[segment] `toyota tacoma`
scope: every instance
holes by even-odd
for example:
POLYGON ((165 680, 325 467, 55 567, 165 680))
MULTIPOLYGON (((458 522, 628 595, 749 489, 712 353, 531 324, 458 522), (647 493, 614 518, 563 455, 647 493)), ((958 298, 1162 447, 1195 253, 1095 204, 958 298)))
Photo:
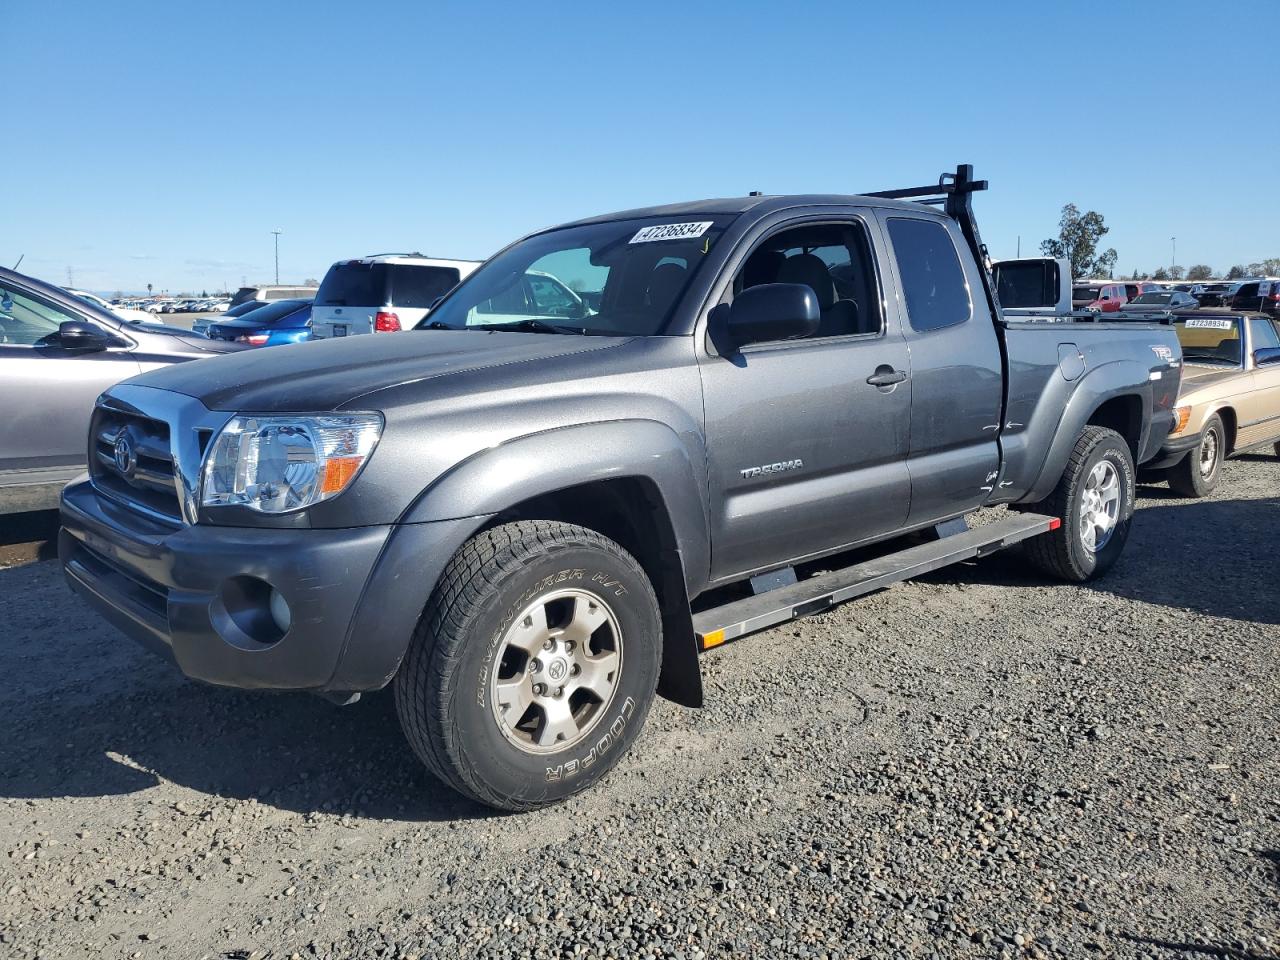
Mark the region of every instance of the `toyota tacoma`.
POLYGON ((149 372, 103 393, 92 419, 88 476, 64 490, 59 554, 70 583, 122 631, 164 653, 189 677, 229 687, 317 691, 341 703, 390 684, 409 744, 442 782, 489 806, 520 811, 559 800, 600 779, 636 741, 655 694, 700 706, 699 651, 918 574, 1020 542, 1036 566, 1064 581, 1089 581, 1116 563, 1131 529, 1136 468, 1165 443, 1181 372, 1178 339, 1167 325, 1006 321, 972 212, 972 194, 986 186, 964 165, 930 186, 862 195, 752 196, 632 210, 544 230, 506 246, 439 302, 412 332, 281 347, 149 372), (968 530, 966 514, 1010 504, 997 520, 968 530), (146 473, 117 454, 121 446, 147 454, 146 473))

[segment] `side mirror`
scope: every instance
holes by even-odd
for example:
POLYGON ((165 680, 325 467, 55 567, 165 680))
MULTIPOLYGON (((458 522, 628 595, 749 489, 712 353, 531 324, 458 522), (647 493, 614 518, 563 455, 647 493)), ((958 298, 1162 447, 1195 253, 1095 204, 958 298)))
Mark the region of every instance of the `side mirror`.
POLYGON ((1269 365, 1280 363, 1280 348, 1273 347, 1257 349, 1253 355, 1255 366, 1259 367, 1269 365))
POLYGON ((98 327, 91 323, 83 321, 64 321, 59 326, 58 345, 65 349, 81 351, 103 351, 111 344, 110 338, 98 327))
POLYGON ((750 287, 742 291, 733 301, 728 312, 725 330, 728 339, 737 347, 753 343, 795 339, 810 336, 818 330, 821 316, 816 294, 811 287, 803 284, 775 283, 750 287))

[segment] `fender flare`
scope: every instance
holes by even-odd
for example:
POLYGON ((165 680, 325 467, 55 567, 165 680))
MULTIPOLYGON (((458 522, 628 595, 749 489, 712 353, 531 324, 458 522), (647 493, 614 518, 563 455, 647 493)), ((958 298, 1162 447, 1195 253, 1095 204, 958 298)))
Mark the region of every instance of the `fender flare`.
POLYGON ((1118 397, 1135 396, 1142 402, 1142 434, 1138 439, 1137 447, 1140 453, 1147 448, 1153 406, 1152 393, 1149 381, 1150 368, 1132 360, 1119 360, 1090 369, 1078 382, 1060 417, 1053 439, 1048 447, 1040 473, 1027 494, 1018 502, 1023 503, 1037 502, 1048 496, 1060 480, 1080 433, 1103 403, 1118 397))
POLYGON ((674 538, 674 549, 663 549, 654 585, 663 601, 664 644, 659 693, 686 706, 700 706, 703 700, 698 653, 688 598, 702 589, 710 570, 709 523, 705 501, 705 459, 695 460, 679 434, 669 426, 654 420, 636 419, 573 425, 521 436, 471 455, 431 483, 408 508, 401 523, 417 523, 496 515, 532 498, 595 482, 637 477, 649 481, 659 494, 674 538))

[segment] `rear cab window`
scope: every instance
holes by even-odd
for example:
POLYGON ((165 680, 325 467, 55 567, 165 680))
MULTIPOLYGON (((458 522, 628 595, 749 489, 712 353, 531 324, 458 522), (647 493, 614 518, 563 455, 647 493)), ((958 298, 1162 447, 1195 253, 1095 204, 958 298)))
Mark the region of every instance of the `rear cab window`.
POLYGON ((1030 308, 1055 306, 1058 298, 1059 268, 1055 261, 1029 261, 1025 262, 999 263, 996 268, 997 291, 1001 306, 1011 308, 1030 308))
POLYGON ((917 332, 929 332, 966 322, 973 314, 972 302, 960 259, 949 231, 939 221, 892 216, 887 223, 910 325, 917 332))

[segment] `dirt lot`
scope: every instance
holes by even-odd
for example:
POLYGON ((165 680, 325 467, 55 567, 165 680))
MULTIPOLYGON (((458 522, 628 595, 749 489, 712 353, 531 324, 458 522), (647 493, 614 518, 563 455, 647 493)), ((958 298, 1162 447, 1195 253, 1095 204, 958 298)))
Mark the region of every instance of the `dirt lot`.
POLYGON ((1280 462, 1258 456, 1231 463, 1215 499, 1193 503, 1147 487, 1126 557, 1108 579, 1088 589, 1051 585, 1029 573, 1016 554, 992 557, 727 646, 704 658, 709 707, 695 712, 660 703, 632 756, 597 790, 543 813, 498 817, 447 794, 422 772, 400 736, 386 695, 340 709, 312 697, 251 695, 190 684, 91 616, 35 548, 0 561, 0 687, 0 957, 767 957, 1000 956, 1277 958, 1280 946, 1280 462))

